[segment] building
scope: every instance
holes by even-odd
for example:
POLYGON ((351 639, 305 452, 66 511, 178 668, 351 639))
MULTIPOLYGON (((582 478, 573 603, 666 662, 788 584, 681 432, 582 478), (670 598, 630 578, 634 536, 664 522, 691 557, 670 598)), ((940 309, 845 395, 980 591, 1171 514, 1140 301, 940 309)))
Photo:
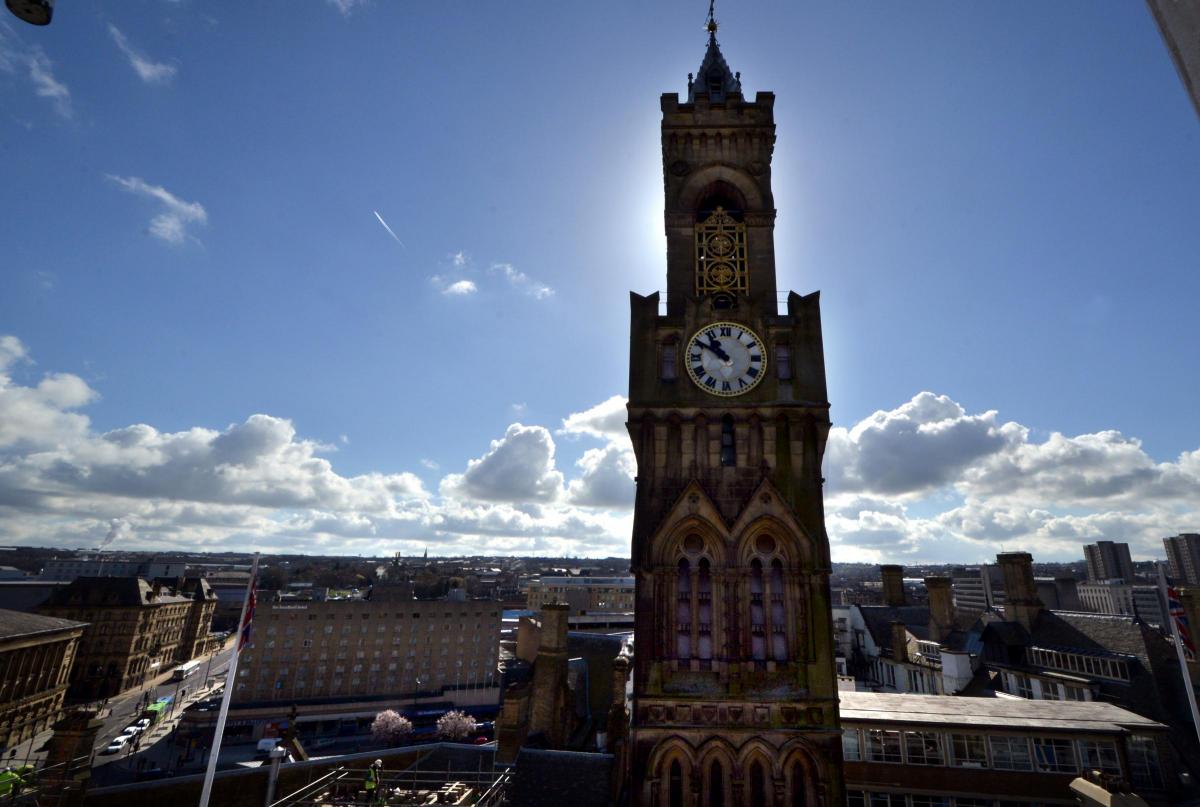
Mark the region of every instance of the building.
POLYGON ((1161 598, 1157 587, 1150 585, 1131 585, 1115 579, 1104 582, 1079 584, 1078 589, 1079 597, 1083 610, 1097 613, 1131 615, 1138 616, 1152 626, 1164 626, 1161 598))
POLYGON ((174 666, 203 653, 209 648, 209 627, 216 602, 215 596, 202 578, 149 582, 141 578, 81 577, 54 593, 37 611, 45 615, 87 622, 71 672, 69 696, 82 700, 107 698, 156 678, 174 666))
POLYGON ((206 579, 217 600, 213 623, 213 630, 235 630, 251 575, 248 571, 222 570, 208 575, 206 579))
POLYGON ((1004 601, 1003 578, 997 566, 984 564, 977 568, 966 570, 952 577, 952 587, 955 607, 961 612, 978 614, 987 610, 1002 608, 1004 601))
POLYGON ((710 18, 707 51, 683 101, 675 92, 661 96, 667 271, 666 296, 631 294, 630 382, 627 424, 638 462, 631 567, 636 580, 635 643, 630 766, 633 804, 647 805, 720 804, 766 804, 768 795, 785 803, 836 804, 843 800, 830 603, 830 558, 823 512, 821 457, 830 427, 818 293, 787 295, 786 313, 780 314, 774 263, 774 209, 770 169, 775 138, 774 94, 761 91, 750 101, 718 48, 716 23, 710 18))
POLYGON ((305 729, 320 733, 344 720, 364 722, 364 729, 378 712, 388 708, 412 711, 425 706, 497 709, 500 691, 497 672, 501 611, 496 602, 396 599, 380 596, 367 600, 261 602, 256 610, 252 639, 241 655, 232 700, 231 723, 260 734, 265 722, 283 718, 294 704, 305 729))
POLYGON ((854 689, 859 691, 950 695, 966 693, 975 682, 978 660, 970 650, 970 630, 978 615, 958 612, 955 606, 951 578, 925 577, 924 586, 928 594, 927 605, 909 605, 905 588, 898 584, 903 572, 902 566, 880 566, 886 603, 879 605, 857 604, 833 607, 836 636, 838 673, 854 680, 854 689))
POLYGON ((71 581, 79 577, 140 577, 144 579, 169 578, 176 578, 185 576, 187 565, 186 561, 160 560, 133 560, 109 558, 102 555, 95 557, 56 559, 47 561, 38 578, 44 580, 71 581))
POLYGON ((1194 533, 1183 533, 1177 536, 1163 539, 1171 576, 1176 583, 1196 586, 1200 586, 1200 534, 1194 533))
POLYGON ((1133 584, 1135 581, 1133 565, 1128 544, 1109 541, 1098 541, 1097 543, 1084 546, 1085 561, 1087 565, 1088 581, 1092 583, 1119 579, 1128 584, 1133 584))
POLYGON ((87 625, 76 621, 0 609, 0 749, 8 748, 32 737, 54 724, 61 716, 77 645, 87 625))
POLYGON ((840 697, 848 807, 992 807, 996 805, 1074 805, 1070 781, 1091 769, 1099 770, 1131 784, 1150 805, 1178 804, 1179 780, 1164 725, 1108 703, 1034 703, 995 698, 960 698, 844 692, 840 697))
POLYGON ((34 578, 22 580, 0 580, 0 608, 19 611, 31 612, 48 600, 53 592, 68 585, 68 581, 53 581, 34 578))
POLYGON ((601 612, 630 612, 634 610, 634 577, 556 577, 541 577, 528 583, 527 607, 535 611, 546 605, 560 603, 568 605, 571 614, 578 615, 601 612))

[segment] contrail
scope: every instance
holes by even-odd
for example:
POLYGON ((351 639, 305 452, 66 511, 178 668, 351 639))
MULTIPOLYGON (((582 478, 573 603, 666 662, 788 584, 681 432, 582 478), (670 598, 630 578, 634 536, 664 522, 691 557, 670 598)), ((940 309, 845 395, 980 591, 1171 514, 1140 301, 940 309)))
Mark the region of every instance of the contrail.
POLYGON ((372 211, 380 223, 392 237, 393 239, 403 247, 406 248, 403 242, 398 237, 383 218, 377 211, 372 211))

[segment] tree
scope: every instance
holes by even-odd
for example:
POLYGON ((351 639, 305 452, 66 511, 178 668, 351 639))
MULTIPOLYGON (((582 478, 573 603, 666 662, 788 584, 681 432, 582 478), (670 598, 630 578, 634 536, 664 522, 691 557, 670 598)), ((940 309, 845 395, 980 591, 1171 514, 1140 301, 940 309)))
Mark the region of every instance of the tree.
POLYGON ((437 722, 437 733, 440 738, 449 741, 457 741, 469 739, 476 733, 476 722, 473 717, 458 710, 452 710, 441 716, 437 722))
POLYGON ((373 739, 380 743, 391 744, 398 744, 405 740, 412 732, 412 724, 408 719, 393 710, 386 710, 379 713, 373 721, 371 727, 371 732, 373 739))

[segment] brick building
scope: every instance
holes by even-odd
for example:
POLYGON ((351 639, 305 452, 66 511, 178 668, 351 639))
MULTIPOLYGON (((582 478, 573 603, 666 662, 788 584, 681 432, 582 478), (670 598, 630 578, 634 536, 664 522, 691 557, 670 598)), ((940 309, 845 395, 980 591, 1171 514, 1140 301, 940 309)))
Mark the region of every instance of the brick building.
POLYGON ((634 610, 635 581, 633 577, 556 577, 543 577, 528 584, 527 607, 535 610, 550 604, 559 603, 568 605, 572 614, 604 612, 630 612, 634 610))
POLYGON ((166 673, 172 666, 204 653, 209 647, 209 628, 216 603, 215 595, 202 578, 147 581, 141 578, 81 577, 54 593, 38 610, 43 615, 87 622, 71 672, 69 696, 83 700, 110 697, 166 673))
POLYGON ((67 689, 68 678, 79 640, 87 626, 82 622, 0 609, 0 748, 6 748, 30 738, 49 727, 60 718, 67 689))

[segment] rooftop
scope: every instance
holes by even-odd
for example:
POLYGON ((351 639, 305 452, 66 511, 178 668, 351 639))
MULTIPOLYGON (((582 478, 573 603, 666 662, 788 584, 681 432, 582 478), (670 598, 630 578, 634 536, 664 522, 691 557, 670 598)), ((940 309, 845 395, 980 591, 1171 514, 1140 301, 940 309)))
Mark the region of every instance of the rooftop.
POLYGON ((843 722, 878 722, 951 726, 987 727, 997 729, 1053 729, 1079 732, 1116 733, 1138 731, 1167 730, 1166 725, 1105 702, 1039 701, 996 698, 957 697, 861 692, 839 692, 840 714, 843 722))
POLYGON ((50 633, 85 627, 87 623, 66 619, 3 609, 0 609, 0 639, 9 639, 45 633, 50 633))

